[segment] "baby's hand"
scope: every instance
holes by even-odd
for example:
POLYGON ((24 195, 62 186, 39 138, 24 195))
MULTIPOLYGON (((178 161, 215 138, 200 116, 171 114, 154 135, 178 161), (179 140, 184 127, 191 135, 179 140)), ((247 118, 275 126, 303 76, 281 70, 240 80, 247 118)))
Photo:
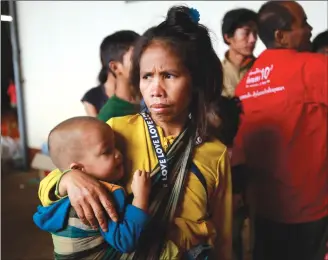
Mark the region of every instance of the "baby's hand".
POLYGON ((148 197, 150 192, 151 184, 150 178, 150 174, 144 171, 138 170, 134 173, 133 180, 131 186, 132 192, 134 193, 134 197, 148 197))
POLYGON ((151 187, 151 183, 150 174, 144 171, 137 170, 134 174, 133 179, 131 186, 132 191, 134 195, 134 199, 132 204, 144 210, 146 210, 148 206, 148 199, 151 187))

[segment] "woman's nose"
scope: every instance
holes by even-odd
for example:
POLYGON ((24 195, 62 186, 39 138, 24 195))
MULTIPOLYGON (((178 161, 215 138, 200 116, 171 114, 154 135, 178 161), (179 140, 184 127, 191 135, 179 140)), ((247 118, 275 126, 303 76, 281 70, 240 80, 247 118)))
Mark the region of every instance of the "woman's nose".
POLYGON ((162 97, 164 96, 164 92, 165 92, 163 87, 163 83, 161 81, 159 77, 157 77, 152 81, 151 90, 151 97, 162 97))

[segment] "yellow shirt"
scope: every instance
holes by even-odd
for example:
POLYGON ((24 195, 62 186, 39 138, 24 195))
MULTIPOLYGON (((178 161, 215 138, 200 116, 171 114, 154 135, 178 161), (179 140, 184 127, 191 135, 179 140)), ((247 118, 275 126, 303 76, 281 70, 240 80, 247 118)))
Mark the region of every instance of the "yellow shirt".
MULTIPOLYGON (((206 242, 214 246, 217 255, 217 259, 224 260, 231 259, 232 249, 232 210, 231 187, 231 176, 229 159, 227 149, 220 141, 213 139, 196 147, 193 161, 203 175, 206 180, 211 214, 211 219, 207 219, 207 201, 206 192, 202 184, 193 173, 189 174, 186 184, 185 191, 180 204, 178 207, 175 219, 170 230, 168 239, 174 243, 178 247, 181 252, 201 243, 206 242)), ((124 160, 126 173, 126 189, 129 194, 131 190, 132 174, 138 169, 150 171, 157 165, 157 160, 148 131, 147 127, 143 119, 140 115, 134 115, 116 118, 112 118, 107 122, 115 132, 116 144, 117 148, 121 151, 124 156, 124 160)), ((56 170, 50 174, 41 182, 39 190, 39 196, 44 206, 53 203, 49 197, 49 193, 59 179, 60 172, 56 170)), ((165 151, 175 138, 171 136, 164 137, 162 128, 157 127, 164 150, 165 151)), ((169 256, 165 259, 177 259, 169 256)), ((166 251, 175 251, 171 248, 166 251)))

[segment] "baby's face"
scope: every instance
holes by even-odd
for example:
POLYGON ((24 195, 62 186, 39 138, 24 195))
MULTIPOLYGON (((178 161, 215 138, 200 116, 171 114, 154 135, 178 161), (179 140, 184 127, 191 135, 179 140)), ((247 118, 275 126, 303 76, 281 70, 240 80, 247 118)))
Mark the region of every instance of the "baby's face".
POLYGON ((94 131, 89 131, 85 136, 85 146, 86 151, 83 160, 84 171, 100 180, 111 182, 119 180, 123 177, 124 171, 123 172, 122 155, 115 147, 114 133, 108 125, 108 129, 94 129, 94 131))

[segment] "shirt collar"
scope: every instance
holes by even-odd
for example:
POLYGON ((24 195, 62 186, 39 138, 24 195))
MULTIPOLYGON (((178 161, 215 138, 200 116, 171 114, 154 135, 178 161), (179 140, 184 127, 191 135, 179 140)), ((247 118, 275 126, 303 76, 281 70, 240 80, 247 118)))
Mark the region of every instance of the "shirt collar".
MULTIPOLYGON (((241 71, 243 70, 251 67, 256 59, 253 55, 249 57, 244 61, 239 69, 241 71)), ((223 63, 225 64, 229 64, 229 65, 234 67, 236 66, 232 63, 230 61, 228 57, 228 55, 229 51, 226 51, 225 56, 223 63)))

